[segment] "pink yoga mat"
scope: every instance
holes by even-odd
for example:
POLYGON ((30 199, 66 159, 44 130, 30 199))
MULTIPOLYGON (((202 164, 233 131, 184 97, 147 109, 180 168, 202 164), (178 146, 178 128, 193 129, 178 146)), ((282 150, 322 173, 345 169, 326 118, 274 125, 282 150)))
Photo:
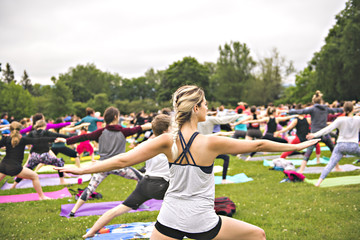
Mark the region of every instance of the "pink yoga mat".
MULTIPOLYGON (((58 174, 39 174, 39 178, 41 186, 53 186, 60 185, 60 182, 58 174)), ((69 175, 71 176, 75 176, 70 178, 64 178, 68 185, 69 184, 78 184, 78 178, 81 178, 81 182, 86 182, 90 180, 91 178, 91 174, 87 174, 83 175, 79 175, 81 176, 73 175, 69 175)), ((29 188, 33 188, 33 185, 31 180, 27 179, 23 179, 16 187, 16 189, 29 188)), ((1 190, 5 190, 10 189, 13 184, 12 183, 10 184, 6 182, 1 188, 1 190)))
MULTIPOLYGON (((38 194, 36 193, 30 193, 28 194, 8 195, 6 195, 0 196, 0 203, 17 202, 34 201, 38 201, 39 199, 38 194)), ((53 199, 57 199, 61 198, 70 197, 72 196, 70 192, 69 192, 67 188, 64 188, 64 189, 52 192, 45 192, 44 195, 53 199)))

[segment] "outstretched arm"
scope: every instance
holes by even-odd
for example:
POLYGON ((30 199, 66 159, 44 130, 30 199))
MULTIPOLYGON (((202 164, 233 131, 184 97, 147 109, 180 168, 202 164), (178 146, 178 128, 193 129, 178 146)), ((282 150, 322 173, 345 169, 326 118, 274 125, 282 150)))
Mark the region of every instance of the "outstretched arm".
POLYGON ((259 119, 246 121, 243 123, 251 123, 249 124, 254 123, 264 123, 268 121, 269 119, 269 117, 265 117, 261 119, 259 119))
POLYGON ((307 139, 311 139, 319 137, 325 135, 329 133, 336 128, 338 128, 339 123, 339 119, 336 119, 336 120, 326 127, 320 130, 315 133, 309 133, 306 137, 307 139))
POLYGON ((106 160, 100 161, 93 165, 83 168, 62 168, 56 167, 55 170, 59 170, 63 172, 67 172, 79 175, 83 174, 92 173, 104 172, 116 169, 122 168, 143 162, 161 153, 165 153, 169 159, 171 156, 171 150, 172 138, 170 134, 163 134, 155 138, 151 141, 147 141, 141 144, 136 148, 124 153, 116 155, 106 160))
POLYGON ((283 117, 276 117, 275 120, 276 118, 276 123, 283 122, 281 121, 286 121, 290 119, 299 116, 296 114, 294 115, 283 117))
POLYGON ((288 131, 292 129, 296 126, 298 121, 297 120, 296 118, 295 120, 291 122, 291 124, 287 126, 287 127, 275 132, 274 135, 276 137, 280 134, 288 131))
POLYGON ((81 124, 76 126, 72 126, 71 128, 71 126, 62 128, 60 131, 61 132, 69 132, 79 129, 83 127, 88 126, 91 124, 89 123, 85 122, 87 123, 83 123, 81 124))
POLYGON ((308 141, 303 142, 298 144, 290 144, 278 143, 273 141, 265 140, 239 140, 230 138, 213 136, 208 136, 213 138, 215 138, 211 140, 211 144, 210 148, 212 148, 216 153, 221 154, 233 154, 233 155, 246 153, 253 152, 280 152, 295 151, 299 151, 312 145, 316 144, 319 140, 319 139, 308 141))

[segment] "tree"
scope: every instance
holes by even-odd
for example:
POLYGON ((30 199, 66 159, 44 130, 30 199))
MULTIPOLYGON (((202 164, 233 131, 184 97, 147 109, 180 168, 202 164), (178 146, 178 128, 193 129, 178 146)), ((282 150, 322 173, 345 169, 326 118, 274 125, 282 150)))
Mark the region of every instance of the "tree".
POLYGON ((14 77, 14 72, 11 67, 9 63, 7 63, 5 69, 1 72, 3 72, 3 81, 8 84, 11 82, 15 82, 16 84, 15 75, 14 77))
POLYGON ((22 86, 17 84, 13 81, 12 81, 2 87, 0 90, 0 95, 3 101, 0 105, 0 112, 8 112, 9 116, 13 116, 18 120, 24 117, 29 117, 33 112, 33 102, 32 97, 29 92, 23 89, 22 86))
POLYGON ((257 83, 251 88, 248 94, 253 94, 253 91, 257 92, 258 100, 258 104, 264 105, 279 99, 281 94, 283 90, 283 82, 284 78, 288 76, 295 71, 294 70, 293 64, 291 61, 287 63, 286 59, 280 56, 279 52, 274 48, 270 57, 266 57, 260 60, 258 64, 259 68, 259 72, 258 79, 257 83))
POLYGON ((310 67, 312 66, 309 66, 296 75, 295 84, 295 86, 291 86, 285 89, 284 96, 279 102, 282 103, 302 103, 304 104, 309 103, 312 101, 312 97, 316 90, 316 72, 310 67))
POLYGON ((212 95, 207 97, 213 101, 219 101, 223 104, 230 104, 235 105, 242 98, 243 98, 246 92, 246 87, 249 81, 253 79, 252 71, 256 64, 250 55, 250 51, 246 44, 242 44, 239 42, 232 42, 229 44, 225 44, 224 47, 219 47, 220 56, 218 58, 214 75, 213 74, 211 78, 210 87, 212 91, 212 95))
POLYGON ((182 61, 178 61, 169 66, 169 68, 164 71, 161 81, 159 90, 157 95, 157 99, 159 102, 164 101, 169 101, 171 98, 173 92, 174 92, 181 86, 189 84, 196 85, 202 88, 207 92, 209 88, 209 69, 203 65, 200 64, 195 58, 189 57, 184 57, 182 61))
POLYGON ((99 111, 100 113, 104 113, 105 109, 111 105, 109 101, 108 102, 108 97, 106 93, 101 93, 96 95, 95 95, 93 99, 89 100, 87 105, 92 108, 96 111, 99 111))
POLYGON ((73 112, 72 101, 72 94, 68 86, 67 86, 62 82, 56 82, 53 88, 52 88, 50 92, 48 109, 49 113, 49 116, 55 118, 60 116, 64 116, 73 112))
POLYGON ((110 95, 110 89, 111 89, 109 85, 112 79, 108 73, 104 73, 98 69, 96 67, 94 64, 89 64, 85 65, 78 65, 74 68, 70 68, 68 72, 64 74, 60 74, 57 80, 64 83, 71 91, 75 101, 86 102, 91 99, 95 95, 101 93, 105 93, 110 95))
POLYGON ((29 91, 31 93, 32 91, 32 87, 33 89, 31 81, 25 69, 22 77, 20 81, 20 83, 23 87, 24 89, 29 91))
POLYGON ((360 0, 349 0, 346 5, 345 9, 336 16, 336 23, 325 39, 325 44, 317 54, 316 52, 312 61, 317 73, 317 78, 316 87, 324 93, 325 100, 332 101, 337 99, 346 100, 359 100, 360 98, 359 91, 360 93, 360 47, 360 0))

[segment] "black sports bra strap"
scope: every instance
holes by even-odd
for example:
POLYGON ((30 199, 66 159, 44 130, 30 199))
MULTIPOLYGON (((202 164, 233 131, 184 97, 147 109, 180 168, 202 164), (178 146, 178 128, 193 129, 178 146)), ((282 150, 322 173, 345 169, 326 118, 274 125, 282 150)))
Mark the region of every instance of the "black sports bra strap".
POLYGON ((200 132, 194 132, 190 139, 189 140, 187 144, 181 132, 179 130, 179 137, 180 141, 183 151, 179 156, 174 162, 175 163, 177 163, 181 164, 183 159, 185 158, 187 162, 187 164, 190 164, 187 154, 188 153, 191 158, 194 165, 196 165, 195 161, 194 160, 190 151, 190 148, 195 138, 199 133, 200 132))

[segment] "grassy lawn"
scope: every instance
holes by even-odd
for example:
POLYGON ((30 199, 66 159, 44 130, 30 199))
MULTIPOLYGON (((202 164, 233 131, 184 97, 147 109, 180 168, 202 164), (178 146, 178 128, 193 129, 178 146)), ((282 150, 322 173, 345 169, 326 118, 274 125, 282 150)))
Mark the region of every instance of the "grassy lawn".
MULTIPOLYGON (((307 183, 278 183, 283 179, 284 173, 277 171, 271 171, 260 162, 245 162, 231 156, 229 175, 233 175, 244 172, 248 177, 252 177, 254 181, 238 184, 216 185, 216 197, 228 196, 235 202, 237 209, 234 218, 242 220, 258 226, 264 229, 269 239, 360 239, 359 223, 360 219, 360 185, 354 185, 326 188, 317 188, 307 183)), ((65 199, 42 201, 0 204, 0 219, 1 239, 81 239, 87 228, 91 227, 99 216, 80 217, 67 219, 59 216, 61 204, 75 203, 74 197, 65 199)), ((103 195, 103 199, 88 202, 103 202, 124 200, 132 191, 135 187, 135 181, 129 180, 116 176, 109 176, 96 190, 103 195)), ((129 213, 114 219, 110 224, 124 223, 144 221, 155 221, 158 212, 142 212, 138 213, 129 213)), ((32 189, 0 190, 0 195, 31 193, 36 192, 32 189)), ((360 175, 359 171, 343 173, 330 173, 328 177, 334 177, 352 175, 360 175)), ((60 190, 63 186, 42 187, 45 192, 60 190)), ((343 158, 339 164, 350 164, 357 158, 343 158)), ((87 187, 88 182, 81 185, 73 185, 68 187, 74 189, 87 187)), ((320 174, 305 174, 308 179, 317 179, 320 174)), ((323 152, 323 156, 330 157, 330 152, 323 152)), ((222 165, 222 161, 216 160, 215 165, 222 165)), ((11 180, 9 176, 4 179, 11 180)))

